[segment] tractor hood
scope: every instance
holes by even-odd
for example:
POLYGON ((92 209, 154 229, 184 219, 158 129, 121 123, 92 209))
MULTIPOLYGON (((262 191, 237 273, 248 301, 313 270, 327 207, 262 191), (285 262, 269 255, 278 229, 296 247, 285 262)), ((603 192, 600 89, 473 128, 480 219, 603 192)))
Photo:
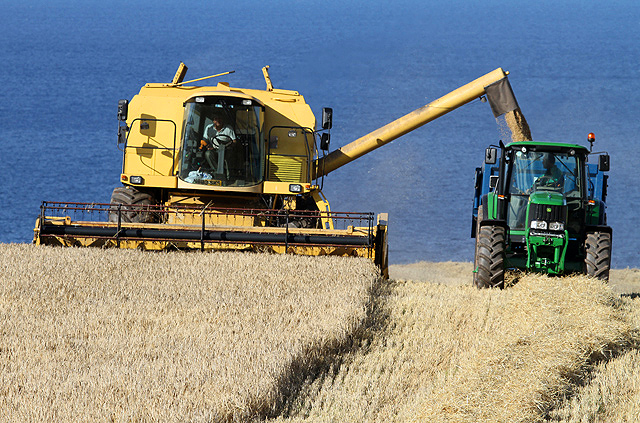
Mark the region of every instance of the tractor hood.
POLYGON ((529 198, 529 202, 533 204, 543 204, 553 206, 561 206, 566 205, 566 200, 564 195, 560 193, 551 191, 538 191, 530 194, 529 198))

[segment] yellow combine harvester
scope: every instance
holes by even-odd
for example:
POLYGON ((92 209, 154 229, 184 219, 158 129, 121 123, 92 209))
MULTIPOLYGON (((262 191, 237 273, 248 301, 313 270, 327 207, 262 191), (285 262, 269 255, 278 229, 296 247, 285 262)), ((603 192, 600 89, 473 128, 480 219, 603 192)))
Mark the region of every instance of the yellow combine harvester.
POLYGON ((134 248, 152 250, 179 249, 268 251, 309 255, 340 255, 369 257, 387 274, 387 216, 382 214, 333 212, 321 191, 326 174, 392 140, 476 98, 487 95, 496 114, 505 113, 515 102, 505 72, 498 69, 329 154, 329 131, 332 125, 332 109, 323 108, 321 127, 316 128, 316 118, 299 92, 273 88, 267 67, 263 68, 267 90, 233 88, 223 81, 214 86, 187 85, 223 74, 184 82, 187 68, 182 63, 171 83, 146 84, 131 101, 120 100, 118 106, 118 144, 123 152, 122 186, 114 189, 110 204, 44 202, 35 229, 34 244, 134 248))

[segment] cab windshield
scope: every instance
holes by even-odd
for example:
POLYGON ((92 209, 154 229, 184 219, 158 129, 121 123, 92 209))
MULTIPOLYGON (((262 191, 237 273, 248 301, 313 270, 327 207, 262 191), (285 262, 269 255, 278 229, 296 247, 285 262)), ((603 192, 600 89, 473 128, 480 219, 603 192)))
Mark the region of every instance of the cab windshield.
POLYGON ((541 152, 528 152, 516 151, 514 155, 513 166, 511 174, 511 186, 510 193, 515 194, 529 193, 542 190, 559 192, 568 197, 580 197, 580 180, 576 156, 563 153, 541 152))
POLYGON ((185 106, 184 125, 182 133, 182 145, 179 178, 189 183, 213 186, 228 186, 239 187, 256 185, 263 180, 265 147, 261 135, 261 106, 252 100, 239 98, 203 96, 190 99, 185 106))
POLYGON ((576 154, 557 152, 523 151, 514 151, 513 159, 508 172, 507 190, 510 194, 510 199, 507 217, 510 226, 514 229, 524 229, 524 217, 529 195, 535 192, 545 191, 563 194, 568 204, 573 203, 575 207, 580 207, 581 189, 581 177, 579 160, 576 154))

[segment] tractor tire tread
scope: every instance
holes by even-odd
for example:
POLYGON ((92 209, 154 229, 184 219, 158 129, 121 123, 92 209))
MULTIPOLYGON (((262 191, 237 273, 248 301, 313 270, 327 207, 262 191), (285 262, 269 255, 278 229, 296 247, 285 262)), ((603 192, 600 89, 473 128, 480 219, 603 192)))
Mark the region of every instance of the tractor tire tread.
POLYGON ((585 260, 586 274, 608 282, 610 269, 611 253, 611 235, 606 232, 593 232, 587 234, 585 242, 585 260))
POLYGON ((497 287, 502 288, 504 285, 504 260, 505 228, 498 226, 481 226, 477 234, 477 240, 476 267, 474 275, 474 285, 480 288, 488 288, 497 287))

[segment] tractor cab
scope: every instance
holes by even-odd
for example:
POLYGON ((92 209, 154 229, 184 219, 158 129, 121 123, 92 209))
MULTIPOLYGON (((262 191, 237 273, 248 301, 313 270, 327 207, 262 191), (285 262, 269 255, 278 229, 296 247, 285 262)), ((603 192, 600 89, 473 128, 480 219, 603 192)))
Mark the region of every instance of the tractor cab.
MULTIPOLYGON (((553 203, 551 208, 570 209, 573 215, 584 210, 585 205, 584 178, 584 166, 587 150, 582 148, 555 148, 549 151, 548 146, 516 146, 506 153, 505 167, 506 183, 504 190, 505 198, 509 198, 506 210, 506 220, 512 234, 525 235, 524 231, 534 221, 527 219, 527 214, 532 219, 531 205, 543 205, 547 203, 553 203)), ((560 210, 556 217, 563 221, 533 223, 534 229, 553 231, 565 231, 566 215, 560 210)), ((580 228, 572 227, 571 233, 575 236, 580 228)))

